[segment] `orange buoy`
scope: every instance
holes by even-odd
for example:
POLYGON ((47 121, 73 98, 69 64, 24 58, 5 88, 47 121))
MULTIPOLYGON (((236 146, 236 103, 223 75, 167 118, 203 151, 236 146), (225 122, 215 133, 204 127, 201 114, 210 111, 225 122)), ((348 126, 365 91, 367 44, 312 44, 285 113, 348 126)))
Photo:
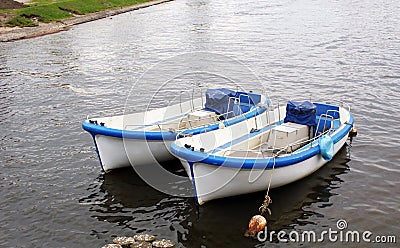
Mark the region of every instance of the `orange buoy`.
POLYGON ((251 218, 251 219, 248 226, 248 230, 246 232, 245 236, 249 236, 253 237, 256 235, 266 227, 267 222, 265 218, 261 215, 256 215, 251 218))

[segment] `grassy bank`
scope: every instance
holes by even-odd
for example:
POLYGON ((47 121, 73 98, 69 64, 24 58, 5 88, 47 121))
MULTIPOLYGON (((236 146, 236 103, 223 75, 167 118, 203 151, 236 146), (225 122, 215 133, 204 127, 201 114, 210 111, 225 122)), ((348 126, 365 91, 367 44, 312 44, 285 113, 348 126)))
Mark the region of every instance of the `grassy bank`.
POLYGON ((37 26, 39 22, 47 23, 61 20, 78 15, 82 15, 86 14, 114 8, 127 6, 150 1, 148 0, 37 0, 23 8, 14 10, 13 17, 6 22, 6 26, 12 27, 17 26, 23 27, 30 26, 37 26))

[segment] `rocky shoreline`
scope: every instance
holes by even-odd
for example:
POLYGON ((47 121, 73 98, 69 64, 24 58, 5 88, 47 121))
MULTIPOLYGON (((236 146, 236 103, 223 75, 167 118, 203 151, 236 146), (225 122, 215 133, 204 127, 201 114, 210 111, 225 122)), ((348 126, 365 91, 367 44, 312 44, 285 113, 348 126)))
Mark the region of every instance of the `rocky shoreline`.
POLYGON ((67 30, 71 28, 72 26, 116 15, 132 11, 167 2, 174 1, 172 0, 155 0, 135 5, 113 9, 93 13, 84 15, 80 15, 57 22, 49 23, 42 23, 36 27, 13 28, 1 27, 0 30, 0 42, 5 42, 23 39, 32 38, 45 35, 67 30))

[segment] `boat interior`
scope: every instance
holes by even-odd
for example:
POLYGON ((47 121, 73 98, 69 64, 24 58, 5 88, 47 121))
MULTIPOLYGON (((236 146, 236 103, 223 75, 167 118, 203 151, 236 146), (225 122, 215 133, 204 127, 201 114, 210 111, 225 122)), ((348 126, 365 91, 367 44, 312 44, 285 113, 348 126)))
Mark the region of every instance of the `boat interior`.
POLYGON ((181 110, 175 117, 149 124, 144 127, 144 131, 179 131, 200 128, 215 124, 221 121, 236 117, 244 114, 250 111, 254 107, 261 102, 261 95, 249 92, 236 92, 225 97, 211 97, 206 95, 205 103, 198 106, 192 103, 192 108, 184 114, 181 110))
POLYGON ((234 157, 259 158, 271 157, 285 155, 300 151, 307 148, 318 144, 318 140, 322 135, 331 133, 338 129, 344 121, 340 117, 340 110, 338 106, 318 103, 314 103, 316 110, 314 117, 315 125, 311 126, 292 122, 285 122, 287 114, 285 109, 277 109, 273 110, 268 114, 262 116, 267 118, 256 118, 260 122, 257 126, 264 127, 260 129, 251 128, 245 138, 242 137, 232 140, 229 145, 223 145, 212 150, 215 155, 234 157))
POLYGON ((217 89, 207 89, 205 97, 196 98, 192 98, 188 101, 183 102, 181 101, 177 104, 161 108, 139 113, 129 114, 109 117, 97 118, 88 118, 89 122, 96 125, 100 125, 109 128, 136 131, 148 131, 152 132, 169 131, 180 131, 199 128, 207 126, 235 117, 239 116, 248 112, 254 107, 264 101, 264 97, 259 93, 235 91, 223 88, 217 89))

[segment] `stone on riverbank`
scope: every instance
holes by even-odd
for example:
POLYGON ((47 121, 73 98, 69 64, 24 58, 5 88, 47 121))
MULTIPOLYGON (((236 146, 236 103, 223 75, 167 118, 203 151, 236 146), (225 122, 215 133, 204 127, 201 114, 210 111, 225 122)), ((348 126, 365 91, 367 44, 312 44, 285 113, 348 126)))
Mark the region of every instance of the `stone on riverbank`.
POLYGON ((116 8, 88 14, 73 17, 56 22, 46 23, 41 23, 36 27, 13 28, 5 27, 0 27, 0 42, 4 42, 23 39, 32 38, 45 35, 67 30, 71 28, 72 26, 112 16, 128 12, 171 1, 174 0, 151 0, 151 1, 124 7, 116 8))
POLYGON ((122 248, 122 246, 118 244, 107 244, 102 247, 103 248, 122 248))
POLYGON ((155 236, 154 235, 146 234, 138 234, 134 236, 135 241, 140 241, 151 242, 155 240, 155 236))
POLYGON ((175 243, 170 240, 162 239, 163 240, 158 240, 153 242, 152 244, 154 248, 173 248, 175 247, 175 243))
POLYGON ((116 244, 118 244, 122 246, 123 247, 130 247, 130 245, 135 243, 135 241, 133 237, 117 237, 113 239, 113 242, 116 244))
POLYGON ((138 241, 140 242, 136 242, 130 245, 130 248, 152 248, 152 244, 148 242, 142 242, 138 241))

